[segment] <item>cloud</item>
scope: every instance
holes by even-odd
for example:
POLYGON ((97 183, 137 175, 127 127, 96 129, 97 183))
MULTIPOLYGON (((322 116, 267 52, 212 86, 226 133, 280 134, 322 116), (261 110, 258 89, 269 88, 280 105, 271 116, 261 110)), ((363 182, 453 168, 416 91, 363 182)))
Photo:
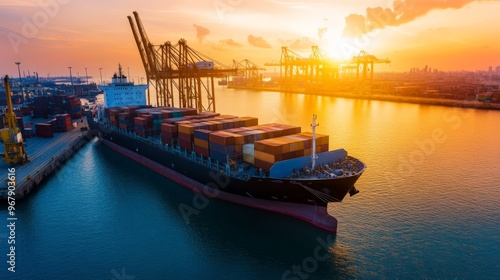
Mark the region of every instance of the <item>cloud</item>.
POLYGON ((366 15, 351 14, 345 18, 346 25, 343 32, 343 36, 350 37, 356 37, 374 30, 375 29, 381 29, 387 26, 398 26, 412 21, 424 15, 433 10, 453 8, 454 9, 458 9, 472 2, 479 1, 477 0, 442 0, 438 1, 432 0, 393 0, 393 8, 384 8, 380 7, 370 8, 366 8, 366 15))
POLYGON ((223 39, 225 40, 220 40, 220 43, 223 45, 230 46, 234 46, 239 47, 242 45, 236 42, 232 39, 223 39))
POLYGON ((356 37, 364 34, 368 32, 366 29, 365 17, 361 15, 353 14, 351 14, 345 18, 345 21, 346 25, 343 32, 343 36, 352 37, 356 37))
POLYGON ((248 38, 248 42, 253 46, 261 48, 271 48, 271 46, 266 40, 261 37, 257 37, 252 35, 249 35, 248 38))
POLYGON ((294 40, 290 40, 284 41, 284 44, 282 45, 288 45, 291 50, 303 51, 307 50, 309 51, 311 50, 311 46, 316 45, 310 38, 306 37, 302 37, 294 40))
POLYGON ((327 32, 328 31, 328 27, 324 27, 322 28, 318 28, 318 36, 321 40, 327 32))
POLYGON ((195 24, 192 25, 196 28, 196 37, 200 42, 210 33, 209 29, 206 28, 202 26, 195 24))

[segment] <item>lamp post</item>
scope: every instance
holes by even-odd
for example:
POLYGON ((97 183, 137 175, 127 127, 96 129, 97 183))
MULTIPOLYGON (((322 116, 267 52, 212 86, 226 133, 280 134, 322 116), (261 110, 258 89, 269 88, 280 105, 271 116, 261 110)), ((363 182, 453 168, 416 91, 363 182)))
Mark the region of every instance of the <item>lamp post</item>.
POLYGON ((99 68, 100 73, 100 77, 101 83, 99 84, 103 85, 102 76, 102 69, 104 68, 99 68))
POLYGON ((88 79, 87 68, 85 68, 86 82, 87 86, 88 84, 88 79))
POLYGON ((19 78, 19 82, 21 91, 22 103, 24 103, 24 89, 22 83, 21 75, 20 70, 20 66, 21 62, 15 62, 15 63, 18 67, 19 78))
POLYGON ((67 67, 69 68, 70 76, 70 82, 72 90, 73 94, 74 92, 73 83, 72 76, 72 72, 71 71, 72 67, 67 67))

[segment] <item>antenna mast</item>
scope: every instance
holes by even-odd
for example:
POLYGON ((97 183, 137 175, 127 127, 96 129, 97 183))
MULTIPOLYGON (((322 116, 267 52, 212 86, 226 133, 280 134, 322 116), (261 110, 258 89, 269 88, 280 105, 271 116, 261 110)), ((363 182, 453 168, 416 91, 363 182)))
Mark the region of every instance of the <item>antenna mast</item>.
POLYGON ((314 113, 313 115, 312 122, 311 126, 313 135, 312 136, 312 153, 311 157, 312 161, 312 171, 314 171, 316 163, 316 159, 318 158, 316 154, 316 127, 320 125, 316 123, 317 116, 314 113))

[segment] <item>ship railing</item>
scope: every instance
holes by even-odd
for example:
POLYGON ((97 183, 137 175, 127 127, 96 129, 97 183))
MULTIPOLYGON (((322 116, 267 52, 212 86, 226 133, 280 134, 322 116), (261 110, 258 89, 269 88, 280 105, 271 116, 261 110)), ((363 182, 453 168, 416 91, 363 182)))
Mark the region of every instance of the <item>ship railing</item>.
MULTIPOLYGON (((220 171, 222 166, 219 161, 215 160, 215 161, 209 157, 205 159, 202 155, 198 156, 194 151, 190 152, 178 146, 174 146, 162 143, 161 140, 151 137, 145 138, 131 131, 126 130, 109 124, 105 124, 106 128, 117 132, 124 135, 131 136, 136 139, 162 149, 198 163, 200 163, 216 171, 220 171)), ((228 170, 230 173, 230 168, 224 164, 224 169, 227 174, 228 170)))

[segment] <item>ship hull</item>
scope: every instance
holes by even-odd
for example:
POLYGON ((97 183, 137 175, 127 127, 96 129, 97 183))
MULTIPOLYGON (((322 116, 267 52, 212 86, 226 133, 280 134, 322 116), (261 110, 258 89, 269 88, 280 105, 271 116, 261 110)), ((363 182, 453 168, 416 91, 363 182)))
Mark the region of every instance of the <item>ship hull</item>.
POLYGON ((229 176, 223 171, 223 167, 218 168, 197 162, 191 158, 167 150, 159 144, 150 142, 141 137, 130 134, 126 135, 116 131, 107 129, 93 121, 88 121, 92 129, 97 129, 99 137, 105 145, 180 184, 204 195, 256 208, 288 215, 311 223, 326 230, 336 232, 337 220, 328 214, 326 209, 329 202, 340 202, 352 188, 361 174, 350 176, 326 179, 300 180, 277 178, 270 178, 255 176, 245 180, 229 176))

